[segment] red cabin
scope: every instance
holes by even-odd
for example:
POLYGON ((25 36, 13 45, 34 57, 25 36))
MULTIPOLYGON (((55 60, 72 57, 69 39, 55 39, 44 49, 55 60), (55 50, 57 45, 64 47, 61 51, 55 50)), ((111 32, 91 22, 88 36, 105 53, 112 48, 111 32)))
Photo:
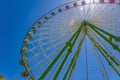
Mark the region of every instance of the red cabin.
POLYGON ((76 7, 79 5, 76 3, 73 4, 75 8, 76 7))
POLYGON ((86 5, 86 1, 84 0, 80 3, 82 3, 82 5, 86 5))
POLYGON ((70 9, 70 6, 68 5, 66 5, 66 9, 70 9))
POLYGON ((104 0, 99 0, 99 2, 100 4, 104 3, 104 0))
POLYGON ((111 4, 115 3, 115 0, 109 0, 110 5, 111 4))

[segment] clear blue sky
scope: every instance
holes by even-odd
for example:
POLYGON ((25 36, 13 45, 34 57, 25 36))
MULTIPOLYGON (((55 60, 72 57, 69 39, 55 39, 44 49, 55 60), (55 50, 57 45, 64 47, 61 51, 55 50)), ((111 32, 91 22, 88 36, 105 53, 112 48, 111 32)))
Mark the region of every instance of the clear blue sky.
POLYGON ((19 66, 19 61, 21 58, 20 52, 22 43, 26 33, 27 33, 27 31, 32 25, 35 21, 45 13, 50 10, 56 7, 66 1, 66 0, 33 0, 0 0, 0 74, 3 74, 7 80, 17 80, 25 80, 23 79, 22 79, 20 73, 25 70, 23 70, 23 66, 22 68, 20 64, 19 66))

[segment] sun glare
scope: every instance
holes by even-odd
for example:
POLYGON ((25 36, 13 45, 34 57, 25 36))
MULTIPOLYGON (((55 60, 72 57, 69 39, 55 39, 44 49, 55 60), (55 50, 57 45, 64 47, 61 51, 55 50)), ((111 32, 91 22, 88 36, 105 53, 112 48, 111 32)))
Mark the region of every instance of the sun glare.
POLYGON ((90 3, 91 0, 84 0, 87 2, 85 3, 90 3))

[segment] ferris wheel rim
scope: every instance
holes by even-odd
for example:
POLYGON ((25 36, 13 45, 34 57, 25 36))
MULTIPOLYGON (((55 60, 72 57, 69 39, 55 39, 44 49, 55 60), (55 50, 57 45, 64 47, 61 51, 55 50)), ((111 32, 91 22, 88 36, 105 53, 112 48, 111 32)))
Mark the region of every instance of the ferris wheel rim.
MULTIPOLYGON (((74 1, 67 3, 63 5, 57 7, 51 10, 37 20, 33 25, 28 31, 27 33, 33 30, 33 26, 35 26, 37 22, 37 25, 40 19, 45 19, 44 21, 43 24, 48 20, 54 16, 57 14, 62 13, 60 12, 59 12, 54 15, 53 15, 50 13, 52 13, 53 10, 57 10, 62 7, 64 6, 65 7, 70 4, 75 2, 77 1, 74 1), (47 19, 46 19, 45 18, 47 14, 50 14, 52 15, 52 17, 51 17, 47 19)), ((29 76, 34 79, 34 75, 32 74, 31 70, 27 70, 27 68, 28 67, 30 67, 29 64, 28 64, 24 65, 25 68, 28 73, 30 73, 30 75, 29 76), (27 65, 27 67, 25 66, 27 65), (32 76, 31 77, 31 75, 32 75, 32 76)), ((25 56, 23 52, 21 50, 22 59, 24 62, 23 56, 25 56)), ((25 41, 23 41, 22 49, 24 46, 25 45, 27 45, 23 42, 25 41)), ((25 40, 28 36, 28 34, 27 34, 24 39, 25 40)), ((65 9, 61 11, 68 10, 70 10, 65 8, 63 8, 65 9)), ((86 5, 92 4, 90 3, 86 3, 86 5)), ((119 3, 115 3, 113 4, 119 5, 119 3)), ((98 3, 92 3, 95 4, 100 4, 98 3)), ((105 4, 109 4, 107 3, 102 3, 105 4)), ((82 5, 77 5, 80 6, 84 6, 82 5)), ((73 8, 75 7, 71 7, 69 8, 73 8)), ((40 27, 41 26, 37 27, 40 28, 40 27)))

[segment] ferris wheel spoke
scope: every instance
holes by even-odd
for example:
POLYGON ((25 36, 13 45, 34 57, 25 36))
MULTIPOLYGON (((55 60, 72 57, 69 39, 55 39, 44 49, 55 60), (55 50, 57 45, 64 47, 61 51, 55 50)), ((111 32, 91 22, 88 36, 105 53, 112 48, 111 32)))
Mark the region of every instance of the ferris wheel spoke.
POLYGON ((102 27, 106 29, 107 29, 108 32, 112 32, 112 34, 117 33, 118 35, 120 31, 118 26, 116 29, 116 26, 109 27, 105 26, 107 27, 102 27), (114 28, 113 29, 113 27, 114 27, 114 28), (116 32, 113 32, 114 31, 116 32))
MULTIPOLYGON (((41 61, 34 66, 33 69, 38 66, 39 66, 39 67, 41 70, 44 65, 42 64, 42 63, 46 64, 44 63, 49 60, 47 59, 45 59, 41 61)), ((48 54, 48 58, 52 58, 58 50, 61 50, 61 47, 57 47, 59 48, 54 51, 49 55, 48 54)), ((38 69, 37 70, 38 72, 38 69)))
POLYGON ((118 24, 119 22, 116 22, 112 20, 111 22, 110 20, 102 20, 103 19, 96 21, 97 20, 97 18, 94 18, 94 19, 88 22, 91 22, 91 23, 98 23, 103 25, 109 25, 110 28, 111 24, 118 24), (95 20, 96 19, 96 20, 95 20), (101 20, 102 20, 102 21, 101 20), (107 23, 107 24, 106 24, 107 23))
POLYGON ((109 7, 107 11, 104 12, 109 15, 114 14, 116 13, 114 12, 117 8, 118 10, 119 5, 111 6, 109 4, 108 8, 109 7), (108 12, 112 11, 111 12, 111 13, 108 12))
MULTIPOLYGON (((36 69, 34 73, 39 73, 39 69, 40 71, 43 67, 44 66, 48 64, 49 63, 45 62, 49 60, 45 59, 42 64, 38 65, 40 67, 36 68, 36 69)), ((61 65, 59 63, 63 60, 61 59, 59 60, 61 61, 57 64, 61 65)), ((61 58, 63 58, 65 55, 63 54, 61 58)), ((56 69, 58 66, 59 65, 56 65, 56 69)), ((50 57, 54 56, 52 55, 50 56, 48 57, 50 57)), ((54 52, 53 54, 55 54, 54 52)), ((56 51, 57 53, 57 50, 56 51)), ((53 72, 54 72, 54 71, 53 70, 53 72)), ((52 74, 51 73, 51 75, 52 75, 52 74)), ((39 76, 38 77, 39 79, 39 76)))
MULTIPOLYGON (((29 61, 30 59, 29 63, 36 57, 40 56, 42 53, 37 53, 37 54, 30 58, 29 61)), ((50 53, 50 55, 53 55, 57 50, 55 47, 56 50, 52 53, 50 53)), ((62 48, 60 45, 58 48, 59 50, 59 47, 62 48)), ((46 50, 45 50, 46 52, 48 51, 46 50)), ((48 59, 49 57, 49 56, 48 54, 48 59)), ((58 44, 53 44, 56 45, 58 44)))
POLYGON ((81 12, 80 13, 81 7, 77 7, 76 10, 80 19, 83 20, 83 18, 81 12))
POLYGON ((75 23, 78 25, 74 25, 72 24, 76 21, 74 21, 74 17, 78 18, 79 20, 80 23, 81 21, 78 17, 78 15, 77 17, 74 13, 71 17, 72 12, 73 13, 72 9, 71 12, 68 14, 63 13, 65 14, 63 14, 65 19, 64 18, 64 23, 68 23, 69 20, 70 22, 70 23, 67 27, 66 25, 67 29, 68 30, 72 30, 74 27, 79 28, 79 25, 81 24, 75 23))
MULTIPOLYGON (((37 46, 32 48, 33 49, 30 49, 26 52, 28 53, 39 47, 40 47, 46 44, 49 44, 49 42, 44 42, 46 43, 41 43, 37 46)), ((58 38, 55 37, 51 39, 55 41, 56 41, 60 42, 63 38, 63 41, 65 39, 67 35, 65 35, 61 38, 56 39, 58 38)), ((75 33, 73 32, 77 29, 72 30, 74 31, 70 31, 73 33, 75 33)), ((50 47, 45 49, 47 50, 46 51, 50 49, 50 47)), ((40 41, 38 38, 37 42, 40 41)), ((33 43, 32 41, 31 43, 33 43)), ((58 42, 56 42, 56 43, 57 43, 58 42)), ((54 46, 54 45, 53 44, 53 46, 54 46)), ((52 47, 51 46, 51 48, 52 48, 52 47)))
MULTIPOLYGON (((31 43, 42 41, 47 40, 49 41, 51 39, 55 41, 56 40, 58 40, 62 38, 57 36, 59 35, 56 35, 52 36, 53 34, 49 37, 50 36, 44 36, 36 40, 31 41, 31 43)), ((64 35, 63 37, 68 35, 66 31, 65 33, 61 34, 64 35)), ((73 32, 74 32, 74 31, 73 30, 73 32)))
POLYGON ((32 62, 33 61, 41 55, 41 53, 35 53, 35 55, 27 59, 29 60, 28 63, 32 62))
MULTIPOLYGON (((78 8, 74 9, 70 12, 74 15, 72 17, 75 19, 79 20, 79 22, 82 22, 82 18, 81 14, 78 9, 78 8)), ((70 14, 70 16, 71 16, 71 15, 70 14)), ((80 25, 80 24, 79 23, 79 25, 80 25)))
POLYGON ((103 23, 103 24, 106 23, 107 26, 109 24, 110 26, 109 21, 111 21, 111 22, 113 21, 113 18, 110 16, 107 17, 107 16, 103 16, 104 18, 101 18, 101 16, 96 16, 97 17, 91 18, 91 20, 89 22, 103 23), (111 20, 112 20, 112 21, 111 20), (108 23, 108 24, 107 23, 108 23))
POLYGON ((103 23, 101 23, 89 22, 97 26, 100 26, 101 29, 105 29, 107 31, 111 33, 111 31, 113 35, 116 31, 117 34, 118 33, 119 35, 119 26, 117 27, 113 25, 113 26, 109 24, 108 25, 103 23), (100 25, 103 24, 102 26, 100 25), (114 30, 115 32, 113 32, 114 30))
MULTIPOLYGON (((107 6, 103 4, 104 6, 102 7, 103 8, 97 11, 96 14, 94 16, 99 16, 102 17, 102 16, 107 16, 107 13, 105 13, 109 11, 109 5, 107 6), (101 13, 100 15, 99 13, 101 13), (99 15, 98 14, 99 14, 99 15)), ((110 8, 111 9, 111 8, 110 8)))
POLYGON ((57 46, 59 44, 64 44, 59 42, 63 39, 59 40, 55 42, 54 43, 52 46, 45 48, 45 50, 46 52, 53 48, 57 48, 54 46, 57 46))
MULTIPOLYGON (((114 8, 111 9, 110 7, 107 6, 106 8, 103 6, 104 7, 96 12, 96 14, 94 14, 95 17, 96 15, 100 17, 101 16, 104 18, 104 15, 105 17, 109 15, 107 15, 105 16, 105 14, 110 14, 107 12, 112 11, 113 12, 112 9, 117 8, 117 6, 115 6, 114 8), (100 15, 99 13, 101 13, 100 15), (99 14, 99 15, 98 14, 99 14)), ((111 14, 110 15, 111 16, 111 14)), ((104 5, 104 4, 103 4, 104 5)), ((105 6, 106 6, 106 5, 105 6)))
MULTIPOLYGON (((50 39, 55 40, 56 39, 60 39, 62 37, 59 37, 55 34, 58 32, 54 32, 56 33, 49 35, 51 36, 40 36, 42 37, 36 40, 30 42, 33 43, 38 41, 50 39), (52 36, 53 35, 55 36, 52 36)), ((61 34, 65 36, 68 35, 68 32, 64 32, 64 33, 61 34)), ((77 28, 73 29, 74 30, 70 31, 71 35, 73 31, 74 32, 76 29, 77 28)), ((46 34, 47 34, 47 33, 46 32, 46 34)), ((38 35, 37 34, 37 36, 38 36, 38 35)))
MULTIPOLYGON (((64 36, 62 36, 62 39, 61 38, 56 38, 56 37, 51 38, 53 41, 59 41, 67 37, 66 36, 68 36, 68 34, 64 35, 64 36)), ((44 42, 44 43, 42 42, 42 44, 40 44, 42 46, 46 44, 49 44, 49 42, 44 42)), ((27 52, 30 52, 30 51, 35 49, 35 47, 27 52)), ((40 41, 41 39, 40 40, 38 39, 37 42, 40 41)), ((32 43, 37 41, 34 41, 30 43, 32 43)), ((71 32, 74 32, 74 31, 71 31, 71 32)), ((49 41, 49 38, 48 38, 48 41, 49 41)), ((45 38, 43 38, 45 40, 45 38)), ((76 30, 76 29, 73 29, 76 30)), ((39 44, 38 47, 39 47, 39 44)), ((37 46, 36 47, 37 48, 37 46)), ((46 38, 47 39, 47 38, 46 38)))
POLYGON ((49 77, 49 79, 50 80, 51 77, 52 79, 55 75, 56 70, 57 72, 58 65, 59 67, 61 63, 65 56, 65 53, 61 58, 63 59, 59 59, 61 60, 56 64, 55 68, 51 73, 49 77))
POLYGON ((92 21, 100 22, 95 20, 103 20, 106 21, 106 20, 110 21, 115 19, 111 16, 107 15, 102 16, 98 15, 93 18, 91 18, 91 22, 92 21))
MULTIPOLYGON (((91 22, 92 21, 94 20, 95 22, 95 19, 101 20, 105 20, 101 22, 108 21, 113 21, 114 20, 113 16, 106 14, 106 16, 104 12, 104 16, 100 15, 102 16, 98 15, 93 18, 91 18, 91 22)), ((97 22, 99 22, 98 20, 97 22)))
POLYGON ((94 11, 94 12, 91 13, 91 11, 89 12, 88 19, 87 19, 88 21, 90 17, 95 13, 97 9, 95 9, 99 6, 96 5, 94 5, 90 8, 95 10, 94 11), (94 7, 95 7, 95 8, 94 9, 94 7))
POLYGON ((93 11, 92 14, 90 10, 90 16, 89 14, 88 20, 91 20, 91 16, 95 15, 93 16, 95 16, 98 11, 99 7, 101 10, 104 6, 103 5, 105 4, 101 4, 101 6, 96 4, 96 5, 93 6, 95 7, 91 7, 94 9, 94 13, 93 11))
POLYGON ((99 15, 97 15, 103 18, 103 21, 105 19, 109 19, 107 18, 105 17, 107 16, 111 17, 110 16, 113 18, 109 12, 111 11, 114 12, 114 9, 118 8, 118 6, 114 6, 113 8, 110 8, 108 5, 107 9, 106 9, 100 11, 99 9, 99 13, 102 13, 99 15), (105 14, 106 14, 106 15, 105 16, 105 14))
MULTIPOLYGON (((33 36, 47 36, 45 35, 49 36, 47 34, 47 30, 46 32, 41 33, 43 34, 39 33, 33 36)), ((58 33, 56 32, 51 32, 53 33, 49 35, 53 36, 51 35, 58 33)))
POLYGON ((87 21, 91 13, 92 7, 91 5, 93 4, 89 4, 88 7, 86 17, 85 21, 86 19, 87 21))

